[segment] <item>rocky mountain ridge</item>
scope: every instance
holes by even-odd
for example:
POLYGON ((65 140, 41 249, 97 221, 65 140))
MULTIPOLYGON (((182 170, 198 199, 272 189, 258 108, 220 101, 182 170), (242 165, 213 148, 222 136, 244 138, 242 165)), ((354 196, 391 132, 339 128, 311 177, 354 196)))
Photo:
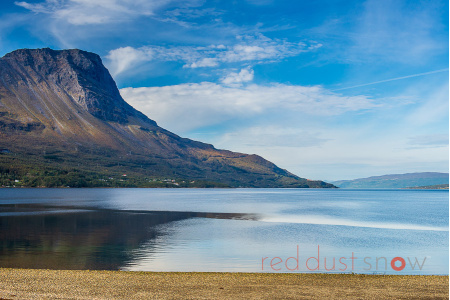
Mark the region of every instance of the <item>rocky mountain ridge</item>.
POLYGON ((121 96, 114 81, 97 54, 76 49, 66 50, 43 49, 24 49, 13 51, 0 59, 0 126, 1 148, 8 151, 0 155, 0 171, 16 172, 22 176, 33 176, 31 170, 42 172, 49 168, 53 170, 76 170, 77 174, 85 172, 104 175, 126 173, 147 179, 168 177, 217 182, 228 186, 259 187, 334 187, 329 184, 319 181, 309 181, 280 168, 259 156, 216 149, 211 145, 183 138, 160 127, 152 120, 126 103, 121 96))

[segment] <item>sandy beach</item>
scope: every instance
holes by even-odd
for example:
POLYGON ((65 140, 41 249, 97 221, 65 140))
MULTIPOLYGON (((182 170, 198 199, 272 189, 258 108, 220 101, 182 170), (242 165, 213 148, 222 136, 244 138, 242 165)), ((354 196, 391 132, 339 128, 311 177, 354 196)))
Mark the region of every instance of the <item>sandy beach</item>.
POLYGON ((0 299, 238 299, 312 299, 316 298, 375 299, 391 298, 400 299, 449 299, 449 276, 407 276, 335 274, 283 274, 239 273, 200 273, 100 271, 12 269, 0 269, 0 299))

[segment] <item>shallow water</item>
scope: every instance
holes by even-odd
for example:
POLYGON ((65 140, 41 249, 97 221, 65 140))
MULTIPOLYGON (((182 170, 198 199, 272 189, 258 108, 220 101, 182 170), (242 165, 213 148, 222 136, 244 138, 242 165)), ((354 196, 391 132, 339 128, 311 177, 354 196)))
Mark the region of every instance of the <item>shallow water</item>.
POLYGON ((448 191, 438 190, 357 190, 335 189, 331 190, 293 189, 0 189, 0 224, 1 228, 0 267, 67 269, 100 269, 152 271, 228 271, 251 272, 341 272, 403 274, 448 274, 448 191))

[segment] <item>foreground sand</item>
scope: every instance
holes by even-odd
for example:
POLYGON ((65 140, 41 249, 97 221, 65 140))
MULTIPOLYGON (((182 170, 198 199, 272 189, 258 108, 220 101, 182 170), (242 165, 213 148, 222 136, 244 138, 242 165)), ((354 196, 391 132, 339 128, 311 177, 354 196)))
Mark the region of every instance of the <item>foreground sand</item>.
POLYGON ((304 299, 319 298, 352 299, 449 299, 449 276, 403 276, 328 274, 270 274, 248 273, 188 273, 148 272, 37 270, 18 269, 0 269, 0 299, 304 299))

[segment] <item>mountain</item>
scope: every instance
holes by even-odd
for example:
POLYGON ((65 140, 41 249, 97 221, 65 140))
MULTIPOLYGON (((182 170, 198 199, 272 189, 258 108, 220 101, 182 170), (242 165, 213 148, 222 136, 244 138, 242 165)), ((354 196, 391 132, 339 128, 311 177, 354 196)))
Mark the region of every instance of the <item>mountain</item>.
POLYGON ((135 109, 123 100, 114 81, 98 55, 77 49, 56 51, 48 48, 40 49, 23 49, 14 51, 0 58, 0 185, 51 186, 220 186, 245 187, 335 187, 330 184, 320 181, 311 181, 297 176, 258 156, 216 149, 211 145, 183 138, 158 126, 156 122, 135 109))
POLYGON ((433 189, 448 190, 449 188, 449 184, 439 184, 437 185, 421 186, 412 187, 408 187, 408 189, 433 189))
POLYGON ((447 184, 449 183, 449 173, 427 172, 420 173, 394 174, 389 175, 376 176, 351 180, 344 180, 331 182, 336 186, 342 188, 364 189, 369 188, 403 188, 447 184))

